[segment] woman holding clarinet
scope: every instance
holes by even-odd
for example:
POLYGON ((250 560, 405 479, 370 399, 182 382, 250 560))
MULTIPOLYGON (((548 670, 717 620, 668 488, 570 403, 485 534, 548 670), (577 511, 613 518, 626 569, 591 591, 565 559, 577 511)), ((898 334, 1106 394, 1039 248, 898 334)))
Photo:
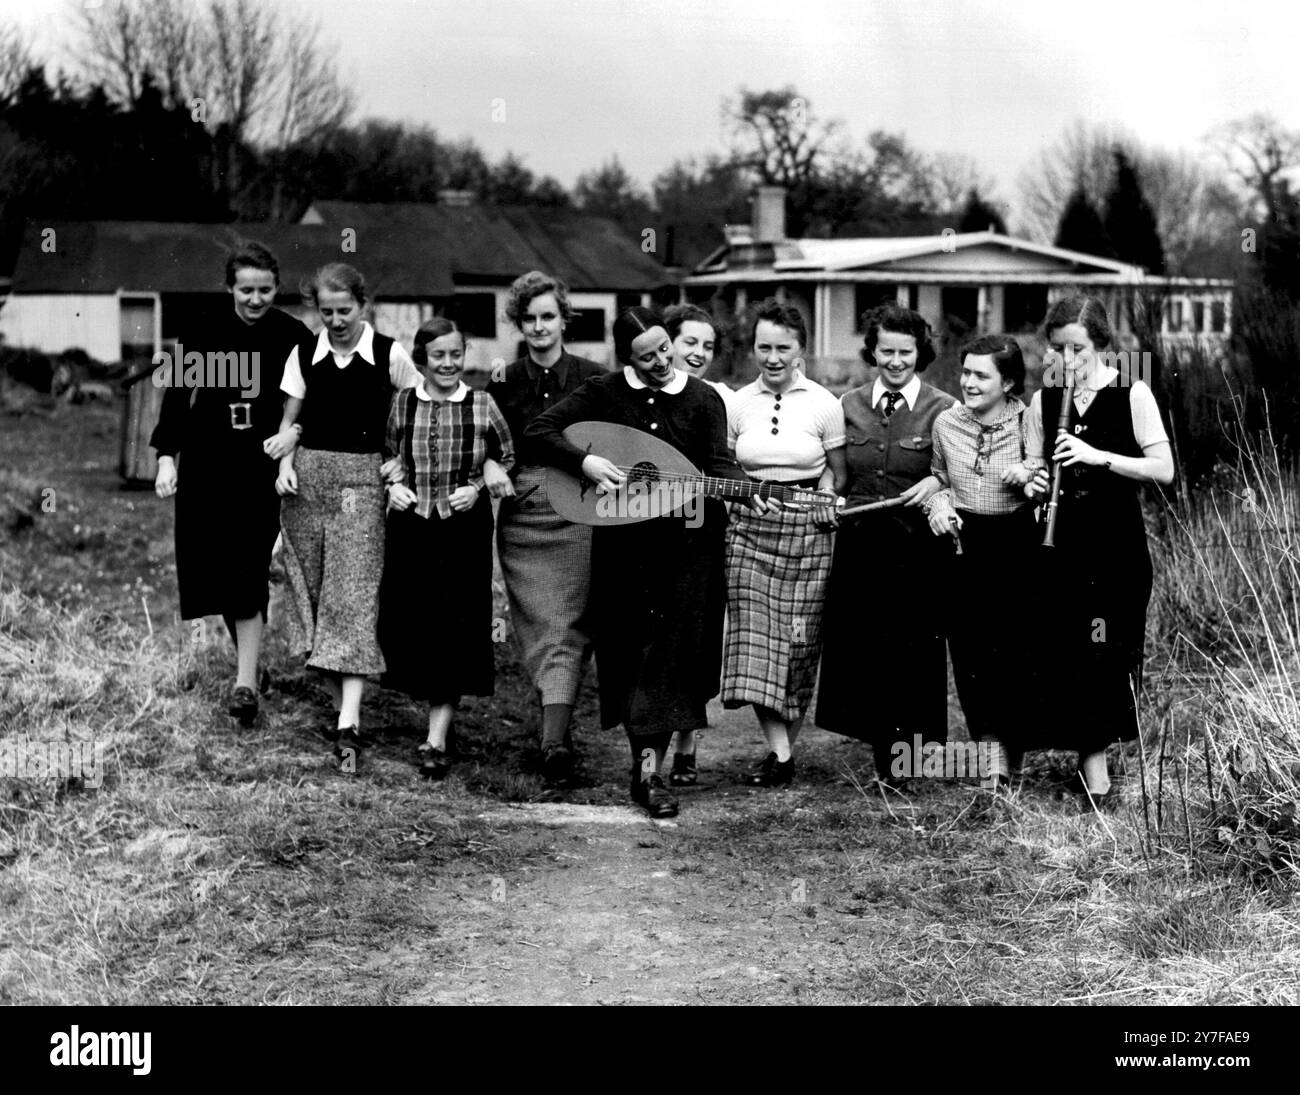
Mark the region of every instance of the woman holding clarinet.
POLYGON ((1046 729, 1064 747, 1078 749, 1079 782, 1085 806, 1102 803, 1111 789, 1105 750, 1109 743, 1134 740, 1138 734, 1136 698, 1143 658, 1146 611, 1152 584, 1152 569, 1137 487, 1146 482, 1170 485, 1175 474, 1172 453, 1153 393, 1142 379, 1123 374, 1096 356, 1112 344, 1111 328, 1104 306, 1093 296, 1071 296, 1054 304, 1044 325, 1050 351, 1042 389, 1033 396, 1026 418, 1026 441, 1030 452, 1040 452, 1054 473, 1038 470, 1024 492, 1033 501, 1048 499, 1043 562, 1052 599, 1043 619, 1054 650, 1054 663, 1069 672, 1068 702, 1053 704, 1046 729))

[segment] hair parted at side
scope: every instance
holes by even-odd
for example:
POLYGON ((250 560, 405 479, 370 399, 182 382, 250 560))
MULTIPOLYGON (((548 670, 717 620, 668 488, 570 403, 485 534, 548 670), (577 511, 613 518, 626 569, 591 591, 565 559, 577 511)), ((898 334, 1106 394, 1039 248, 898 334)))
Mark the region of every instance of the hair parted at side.
POLYGON ((270 272, 278 286, 280 279, 280 272, 277 258, 271 250, 259 242, 250 240, 241 240, 229 253, 225 266, 225 282, 228 287, 234 287, 237 270, 245 268, 250 268, 270 272))
POLYGON ((415 333, 411 356, 413 362, 422 369, 428 362, 427 344, 449 334, 460 334, 463 349, 467 348, 468 341, 463 330, 454 320, 446 317, 435 317, 422 323, 415 333))
POLYGON ((313 307, 317 306, 319 294, 323 291, 348 292, 363 307, 368 301, 368 292, 364 278, 356 269, 347 264, 339 262, 323 265, 301 285, 301 295, 313 307))
POLYGON ((759 302, 756 308, 750 330, 749 343, 753 346, 759 322, 765 321, 785 328, 795 334, 802 349, 807 347, 807 327, 802 313, 792 305, 784 304, 774 297, 769 297, 759 302))
POLYGON ((1044 335, 1050 340, 1052 331, 1066 325, 1077 324, 1084 327, 1095 349, 1105 349, 1111 344, 1113 337, 1110 321, 1103 303, 1095 296, 1076 294, 1061 299, 1050 308, 1044 322, 1044 335))
POLYGON ((962 365, 967 356, 988 356, 992 358, 1001 378, 1012 383, 1009 394, 1017 396, 1023 394, 1026 369, 1022 351, 1017 341, 1009 336, 1000 334, 988 334, 974 338, 963 344, 959 352, 958 365, 962 365))
POLYGON ((620 313, 613 323, 613 336, 616 359, 625 365, 631 363, 633 341, 642 334, 656 327, 664 327, 664 321, 661 315, 654 309, 636 305, 620 313))
POLYGON ((917 311, 887 302, 865 311, 861 317, 864 334, 864 346, 859 355, 868 366, 876 367, 874 352, 881 331, 912 336, 916 340, 917 354, 916 372, 921 372, 935 360, 936 354, 928 322, 917 311))
POLYGON ((727 333, 720 321, 705 309, 695 304, 688 303, 672 305, 663 312, 663 321, 670 339, 676 340, 684 323, 693 321, 707 324, 714 331, 714 354, 718 357, 725 356, 727 333))
POLYGON ((576 312, 570 304, 567 285, 560 279, 535 270, 519 276, 511 285, 506 305, 506 316, 516 327, 520 327, 529 305, 536 297, 549 293, 555 296, 561 318, 567 323, 575 318, 576 312))

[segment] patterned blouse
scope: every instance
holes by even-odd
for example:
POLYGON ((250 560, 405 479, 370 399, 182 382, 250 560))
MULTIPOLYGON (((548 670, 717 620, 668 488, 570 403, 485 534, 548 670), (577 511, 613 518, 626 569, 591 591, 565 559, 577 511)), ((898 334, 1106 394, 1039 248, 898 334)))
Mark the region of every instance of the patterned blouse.
POLYGON ((964 405, 956 405, 944 411, 936 418, 933 429, 932 472, 945 487, 931 501, 932 507, 943 509, 952 507, 981 515, 1010 514, 1030 504, 1019 486, 1003 483, 1001 477, 1005 470, 1021 463, 1031 466, 1042 461, 1028 461, 1023 432, 1025 405, 1017 398, 1009 396, 998 419, 990 424, 981 424, 964 405))
POLYGON ((427 519, 435 513, 444 520, 452 515, 448 496, 459 487, 472 485, 483 491, 483 463, 493 457, 508 473, 515 461, 512 437, 504 417, 490 395, 472 390, 462 381, 456 391, 444 402, 434 401, 425 390, 424 383, 395 394, 387 423, 386 455, 400 457, 401 483, 413 489, 417 497, 413 511, 427 519))

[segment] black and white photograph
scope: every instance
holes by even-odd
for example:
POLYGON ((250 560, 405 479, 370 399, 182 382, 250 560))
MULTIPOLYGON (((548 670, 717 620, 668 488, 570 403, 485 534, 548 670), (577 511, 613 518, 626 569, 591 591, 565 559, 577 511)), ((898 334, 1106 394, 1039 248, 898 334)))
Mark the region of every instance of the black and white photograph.
MULTIPOLYGON (((1099 1007, 1066 1048, 1084 1077, 1134 1071, 1257 1073, 1270 1044, 1255 1011, 1214 1011, 1213 1031, 1186 1009, 1300 1004, 1300 13, 1280 3, 788 0, 27 0, 0 8, 0 1003, 55 1011, 25 1049, 56 1072, 93 1066, 141 1076, 196 1034, 167 1020, 175 1006, 648 1005, 1099 1007)), ((970 1028, 995 1064, 1014 1048, 992 1018, 970 1028)))

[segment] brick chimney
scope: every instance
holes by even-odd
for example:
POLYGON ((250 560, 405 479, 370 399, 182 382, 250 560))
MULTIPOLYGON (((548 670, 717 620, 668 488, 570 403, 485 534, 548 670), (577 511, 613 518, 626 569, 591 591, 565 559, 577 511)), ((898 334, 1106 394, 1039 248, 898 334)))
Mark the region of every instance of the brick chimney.
POLYGON ((786 191, 784 187, 776 185, 763 185, 756 188, 752 204, 753 238, 755 243, 773 243, 785 240, 786 232, 785 205, 786 191))

